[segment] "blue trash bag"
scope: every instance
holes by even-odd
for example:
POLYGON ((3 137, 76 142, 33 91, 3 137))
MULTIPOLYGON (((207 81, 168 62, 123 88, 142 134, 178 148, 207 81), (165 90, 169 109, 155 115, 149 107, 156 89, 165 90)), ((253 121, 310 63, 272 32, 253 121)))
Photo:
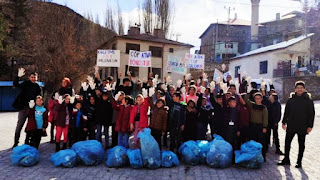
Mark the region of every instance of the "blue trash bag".
POLYGON ((167 168, 175 166, 179 166, 179 160, 176 154, 171 151, 161 151, 161 166, 163 167, 167 167, 167 168))
POLYGON ((72 150, 76 151, 78 162, 79 160, 82 164, 90 166, 94 165, 98 165, 102 163, 104 158, 104 150, 101 143, 95 140, 89 140, 85 141, 81 141, 76 143, 72 146, 72 150))
POLYGON ((178 151, 181 156, 183 162, 188 165, 198 165, 200 161, 200 149, 197 145, 195 141, 194 141, 191 140, 186 142, 181 145, 178 151))
POLYGON ((197 141, 196 142, 197 145, 200 149, 200 163, 202 164, 206 164, 206 160, 207 154, 210 148, 210 142, 209 142, 205 140, 199 140, 197 141))
POLYGON ((129 159, 130 165, 132 168, 137 169, 141 168, 143 167, 143 163, 141 154, 141 150, 140 149, 136 149, 132 150, 133 149, 127 149, 127 155, 129 159))
POLYGON ((251 140, 251 141, 245 143, 241 145, 241 149, 237 151, 235 151, 235 163, 238 164, 243 167, 252 169, 256 169, 260 168, 264 161, 261 150, 262 150, 262 145, 259 143, 255 141, 251 140))
POLYGON ((160 167, 161 165, 161 156, 159 146, 157 142, 151 134, 151 130, 148 128, 146 128, 142 130, 144 131, 139 132, 138 137, 139 138, 140 138, 141 153, 144 167, 146 167, 150 169, 155 169, 160 167))
POLYGON ((10 157, 13 164, 28 167, 34 166, 38 162, 40 158, 39 151, 34 147, 27 145, 23 144, 25 145, 18 146, 14 148, 13 147, 13 152, 10 157))
POLYGON ((223 139, 221 140, 217 138, 218 139, 214 139, 210 144, 210 148, 208 154, 207 152, 207 157, 206 161, 207 163, 210 167, 219 168, 225 168, 231 166, 232 162, 233 149, 231 145, 231 144, 224 140, 223 139))
POLYGON ((77 163, 77 156, 74 150, 70 149, 65 149, 67 150, 61 150, 58 152, 51 155, 50 160, 53 164, 56 167, 60 166, 70 168, 75 167, 77 163))
POLYGON ((214 134, 213 137, 214 139, 219 140, 224 140, 220 135, 216 134, 214 134))
POLYGON ((107 151, 107 157, 106 164, 108 167, 115 168, 123 167, 127 165, 128 165, 129 160, 127 154, 127 149, 125 147, 121 146, 116 146, 107 151))

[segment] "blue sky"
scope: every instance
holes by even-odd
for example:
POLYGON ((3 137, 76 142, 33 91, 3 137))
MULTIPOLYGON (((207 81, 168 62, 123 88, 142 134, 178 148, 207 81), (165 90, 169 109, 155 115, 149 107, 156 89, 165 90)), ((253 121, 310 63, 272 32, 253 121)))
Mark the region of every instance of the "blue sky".
MULTIPOLYGON (((250 20, 251 18, 251 11, 250 0, 172 0, 174 3, 174 10, 175 14, 173 24, 171 28, 171 34, 181 34, 178 40, 195 46, 195 49, 199 49, 200 45, 200 41, 199 37, 211 23, 216 22, 218 18, 220 21, 226 21, 228 17, 227 11, 225 8, 230 7, 235 10, 230 12, 233 18, 236 12, 239 19, 250 20)), ((105 13, 108 5, 116 8, 117 0, 53 0, 52 2, 64 5, 66 5, 80 14, 84 15, 89 12, 91 12, 95 18, 98 13, 101 24, 104 25, 105 13)), ((260 15, 259 22, 263 22, 275 19, 277 13, 283 15, 294 10, 302 10, 302 3, 290 0, 261 0, 260 5, 260 15)), ((125 31, 127 30, 129 23, 133 24, 138 22, 138 4, 143 2, 145 0, 118 0, 120 6, 122 10, 125 26, 125 31)), ((171 35, 171 39, 175 39, 175 37, 171 35)))

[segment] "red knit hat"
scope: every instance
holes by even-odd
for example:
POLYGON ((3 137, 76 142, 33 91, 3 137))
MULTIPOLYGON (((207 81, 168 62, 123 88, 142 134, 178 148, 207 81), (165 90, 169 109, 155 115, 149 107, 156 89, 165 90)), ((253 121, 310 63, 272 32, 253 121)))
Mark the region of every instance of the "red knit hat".
POLYGON ((71 80, 69 78, 65 77, 66 78, 62 78, 64 79, 62 80, 67 82, 67 86, 71 85, 71 80))

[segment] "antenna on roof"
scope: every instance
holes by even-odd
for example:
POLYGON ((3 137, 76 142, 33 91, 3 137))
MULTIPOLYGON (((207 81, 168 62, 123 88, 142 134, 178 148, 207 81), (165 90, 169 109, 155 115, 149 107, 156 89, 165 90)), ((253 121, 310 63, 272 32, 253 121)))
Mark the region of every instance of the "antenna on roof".
POLYGON ((173 36, 176 36, 176 41, 178 41, 179 36, 183 35, 180 33, 174 33, 173 36))

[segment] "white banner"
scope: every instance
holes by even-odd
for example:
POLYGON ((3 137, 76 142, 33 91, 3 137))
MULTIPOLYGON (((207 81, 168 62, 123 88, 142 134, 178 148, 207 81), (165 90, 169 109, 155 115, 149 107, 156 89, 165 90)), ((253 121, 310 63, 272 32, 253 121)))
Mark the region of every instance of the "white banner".
POLYGON ((187 73, 188 65, 188 60, 183 57, 172 56, 168 56, 167 69, 168 72, 171 72, 185 75, 187 73))
POLYGON ((185 59, 187 59, 189 63, 189 66, 187 66, 191 69, 204 69, 204 63, 205 55, 203 54, 192 54, 186 53, 185 55, 185 59))
POLYGON ((97 66, 102 67, 120 67, 120 50, 97 50, 97 66))
POLYGON ((142 52, 138 51, 130 50, 129 53, 129 60, 128 64, 129 66, 142 67, 151 67, 151 51, 142 52))

